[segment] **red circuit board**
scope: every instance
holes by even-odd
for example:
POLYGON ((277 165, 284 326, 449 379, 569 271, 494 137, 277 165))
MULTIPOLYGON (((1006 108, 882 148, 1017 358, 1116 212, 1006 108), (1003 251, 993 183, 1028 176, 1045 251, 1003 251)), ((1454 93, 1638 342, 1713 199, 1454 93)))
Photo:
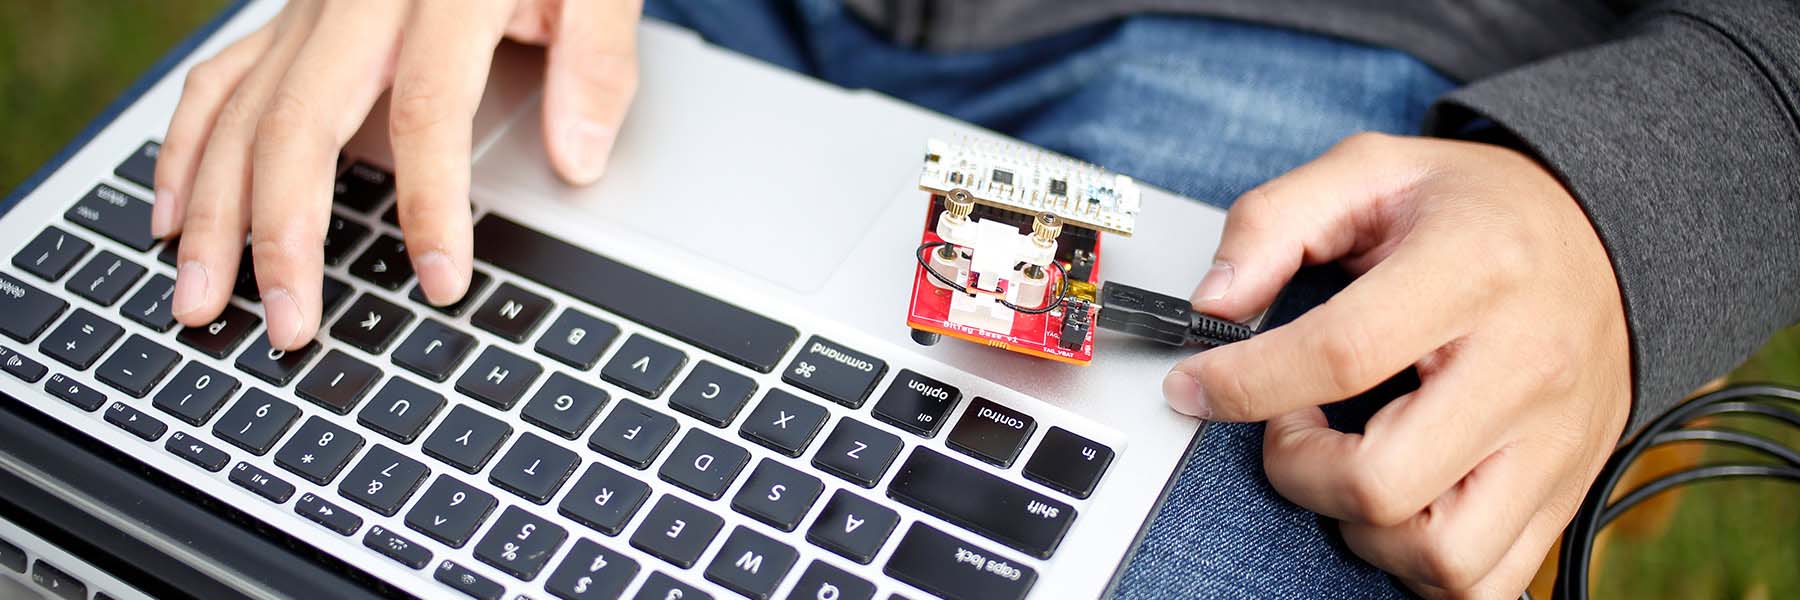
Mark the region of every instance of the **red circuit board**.
MULTIPOLYGON (((1064 349, 1060 344, 1063 310, 1042 314, 1015 313, 1010 333, 1003 334, 951 322, 948 318, 953 292, 933 284, 924 267, 915 264, 915 271, 906 324, 912 328, 1037 357, 1084 366, 1091 362, 1093 355, 1093 327, 1086 328, 1085 338, 1077 350, 1064 349)), ((934 221, 928 213, 920 244, 943 241, 930 226, 934 221)), ((1090 280, 1098 280, 1100 260, 1100 244, 1096 238, 1093 246, 1094 266, 1090 280)), ((1065 273, 1069 265, 1062 263, 1065 273)))

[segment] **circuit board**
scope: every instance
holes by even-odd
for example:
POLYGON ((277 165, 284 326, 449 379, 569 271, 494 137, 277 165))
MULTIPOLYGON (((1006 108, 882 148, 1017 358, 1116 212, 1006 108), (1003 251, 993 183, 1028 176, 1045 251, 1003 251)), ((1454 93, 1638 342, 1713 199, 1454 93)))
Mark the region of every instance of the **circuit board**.
POLYGON ((927 151, 918 187, 932 193, 947 194, 956 189, 966 190, 977 203, 1028 214, 1050 213, 1063 219, 1066 224, 1131 236, 1141 202, 1141 190, 1130 177, 1111 173, 1091 164, 1018 144, 994 140, 964 139, 954 143, 934 139, 927 142, 927 151))
MULTIPOLYGON (((949 315, 954 292, 932 284, 924 267, 915 267, 911 298, 908 307, 907 325, 914 329, 1047 359, 1083 366, 1091 362, 1094 350, 1091 325, 1079 327, 1079 343, 1073 348, 1064 347, 1065 317, 1071 309, 1088 312, 1087 322, 1092 323, 1092 311, 1098 306, 1090 300, 1095 296, 1090 281, 1098 281, 1098 260, 1100 249, 1098 236, 1094 235, 1090 246, 1091 266, 1085 270, 1089 279, 1078 282, 1071 280, 1072 297, 1079 298, 1059 310, 1043 314, 1018 314, 1014 316, 1010 330, 1003 333, 952 322, 949 315)), ((941 202, 932 202, 927 213, 926 224, 921 237, 921 244, 942 242, 933 229, 934 216, 940 210, 941 202)), ((1071 261, 1059 261, 1065 273, 1077 270, 1071 261)))

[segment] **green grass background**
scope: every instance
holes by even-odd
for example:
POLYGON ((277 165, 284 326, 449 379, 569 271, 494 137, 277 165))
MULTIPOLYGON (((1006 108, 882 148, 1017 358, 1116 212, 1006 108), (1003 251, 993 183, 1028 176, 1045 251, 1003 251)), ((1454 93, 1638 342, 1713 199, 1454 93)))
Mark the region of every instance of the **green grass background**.
MULTIPOLYGON (((11 189, 38 167, 171 46, 226 4, 223 0, 26 0, 0 2, 0 123, 0 188, 11 189)), ((1603 598, 1800 598, 1800 485, 1759 481, 1736 481, 1698 486, 1683 493, 1665 527, 1652 536, 1614 536, 1602 561, 1595 592, 1603 598)), ((1776 381, 1800 385, 1800 331, 1791 330, 1778 336, 1731 377, 1740 381, 1776 381)), ((1800 447, 1800 434, 1764 428, 1800 447)), ((1745 454, 1709 449, 1709 458, 1737 458, 1745 454)))

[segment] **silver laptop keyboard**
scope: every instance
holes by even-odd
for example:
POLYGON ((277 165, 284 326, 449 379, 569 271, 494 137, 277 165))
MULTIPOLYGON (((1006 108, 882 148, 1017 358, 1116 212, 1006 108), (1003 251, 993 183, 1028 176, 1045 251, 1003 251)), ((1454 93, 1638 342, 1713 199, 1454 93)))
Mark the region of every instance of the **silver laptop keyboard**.
MULTIPOLYGON (((890 370, 883 360, 618 263, 476 207, 477 268, 467 298, 447 308, 424 303, 396 226, 390 173, 350 160, 341 170, 325 248, 324 339, 292 352, 272 351, 251 308, 259 299, 247 249, 229 308, 206 327, 178 328, 169 310, 175 244, 149 238, 149 205, 131 185, 100 183, 12 258, 0 277, 0 368, 198 468, 216 474, 306 520, 472 597, 616 598, 635 586, 637 598, 703 598, 699 577, 749 598, 769 598, 791 580, 788 598, 871 598, 883 576, 947 598, 1023 598, 1037 572, 1007 554, 1049 560, 1111 462, 1113 449, 1062 427, 1039 428, 1032 416, 908 369, 890 370), (916 521, 903 528, 899 505, 932 515, 952 528, 916 521), (9 343, 36 344, 50 365, 10 350, 9 343), (968 461, 919 445, 939 435, 968 461), (837 556, 801 564, 803 544, 837 556), (754 521, 727 529, 727 510, 754 521), (111 240, 122 253, 96 247, 92 234, 111 240), (833 422, 826 401, 852 410, 833 422), (758 384, 775 372, 784 386, 758 384)), ((158 145, 149 141, 116 169, 116 178, 149 189, 158 145)))

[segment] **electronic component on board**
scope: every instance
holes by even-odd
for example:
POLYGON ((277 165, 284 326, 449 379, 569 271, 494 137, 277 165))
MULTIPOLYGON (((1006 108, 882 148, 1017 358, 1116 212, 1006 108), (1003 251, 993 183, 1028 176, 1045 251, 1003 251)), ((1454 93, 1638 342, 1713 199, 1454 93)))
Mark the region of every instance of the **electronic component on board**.
POLYGON ((957 143, 929 140, 918 185, 930 198, 920 243, 915 252, 917 264, 907 322, 918 342, 928 344, 945 335, 1030 355, 1085 365, 1093 358, 1092 332, 1096 317, 1102 232, 1130 237, 1140 207, 1140 190, 1132 179, 1086 163, 1020 145, 995 141, 965 139, 957 143))

